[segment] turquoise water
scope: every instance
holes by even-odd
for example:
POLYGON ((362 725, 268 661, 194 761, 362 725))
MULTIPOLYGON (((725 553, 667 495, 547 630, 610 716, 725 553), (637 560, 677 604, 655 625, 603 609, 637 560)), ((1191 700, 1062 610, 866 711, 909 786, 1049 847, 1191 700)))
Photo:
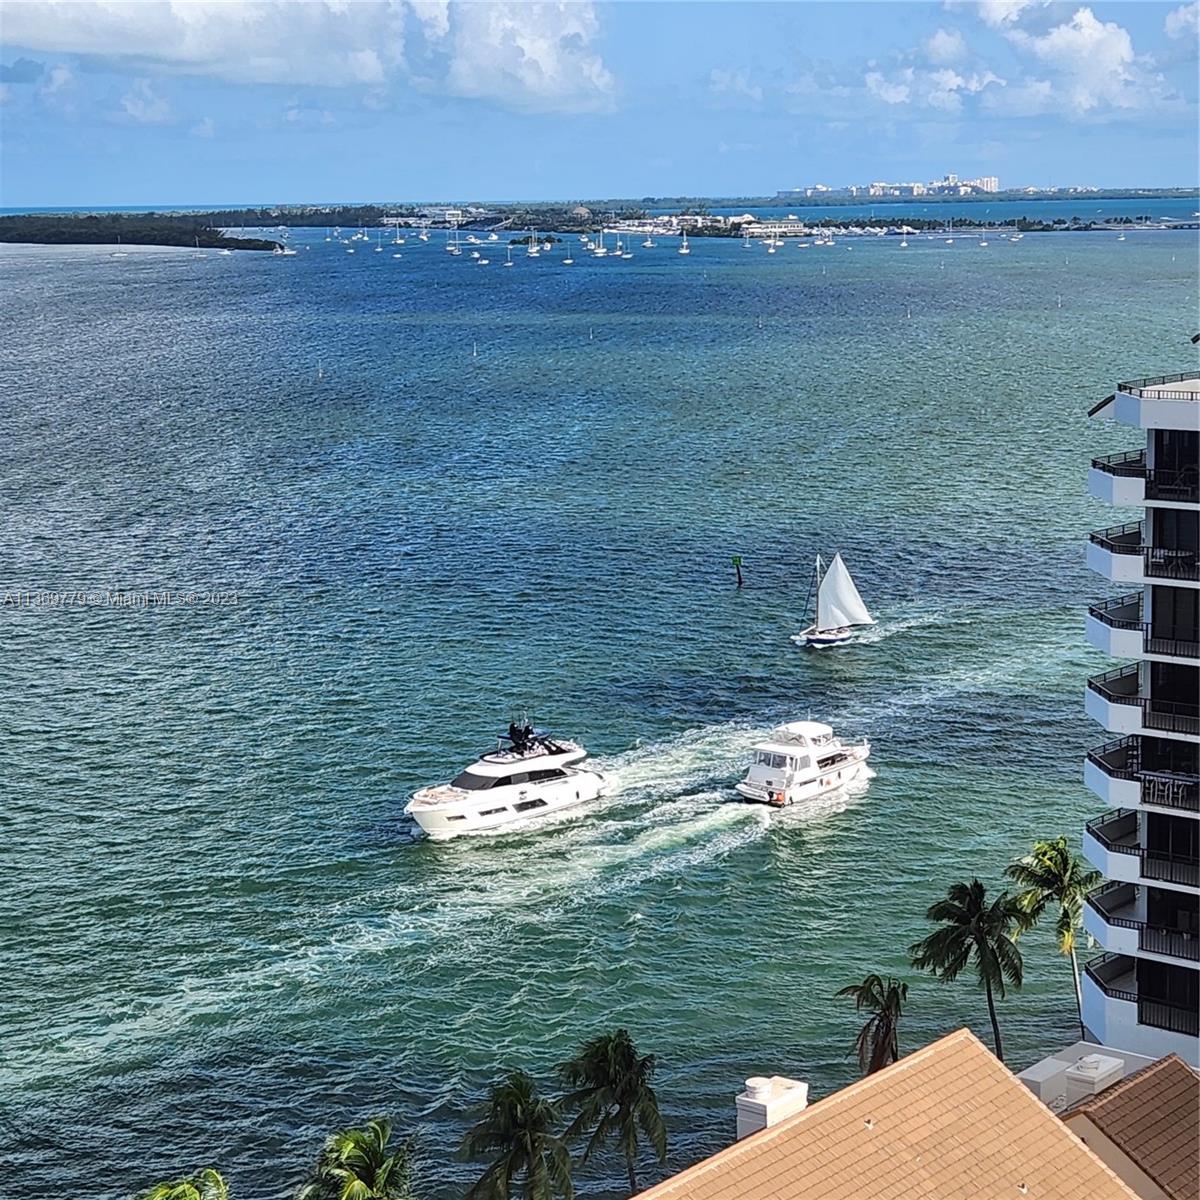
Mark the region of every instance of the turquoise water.
MULTIPOLYGON (((1082 717, 1082 678, 1103 662, 1084 646, 1082 604, 1105 588, 1083 569, 1083 534, 1120 518, 1085 498, 1086 459, 1129 440, 1083 414, 1119 378, 1184 369, 1196 315, 1195 233, 1029 236, 1019 243, 856 242, 776 254, 706 240, 685 260, 668 243, 624 261, 474 266, 431 245, 349 255, 315 231, 295 258, 142 250, 116 261, 100 248, 5 248, 0 462, 2 629, 0 892, 0 1086, 11 1195, 119 1196, 190 1165, 220 1165, 244 1200, 288 1196, 327 1130, 383 1110, 422 1132, 426 1197, 455 1198, 476 1170, 450 1153, 491 1077, 519 1065, 543 1077, 587 1035, 623 1023, 658 1057, 675 1169, 731 1139, 734 1095, 746 1075, 774 1071, 809 1079, 818 1095, 851 1079, 855 1014, 831 993, 873 969, 906 974, 904 946, 924 932, 923 909, 952 881, 976 873, 991 883, 1033 837, 1072 832, 1099 807, 1080 785, 1081 754, 1104 737, 1082 717), (456 771, 516 706, 585 743, 622 784, 616 795, 549 829, 442 845, 421 841, 400 811, 413 788, 456 771), (800 813, 726 804, 750 743, 778 720, 811 715, 873 742, 876 778, 857 793, 800 813), (813 554, 841 549, 881 624, 857 646, 815 657, 792 646, 813 554), (48 606, 19 597, 38 590, 237 592, 237 605, 48 606), (746 588, 733 588, 732 553, 745 556, 746 588)), ((1020 1065, 1074 1036, 1072 988, 1045 932, 1027 942, 1028 985, 1000 1005, 1010 1061, 1020 1065)), ((910 1048, 964 1022, 987 1032, 979 994, 914 978, 902 1042, 910 1048)), ((620 1195, 620 1167, 582 1175, 588 1196, 620 1195)))

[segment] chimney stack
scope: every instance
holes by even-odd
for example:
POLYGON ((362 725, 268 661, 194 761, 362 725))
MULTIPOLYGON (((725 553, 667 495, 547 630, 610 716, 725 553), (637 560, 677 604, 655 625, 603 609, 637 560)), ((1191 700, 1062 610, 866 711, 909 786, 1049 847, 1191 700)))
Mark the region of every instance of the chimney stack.
POLYGON ((808 1087, 806 1083, 779 1076, 753 1077, 746 1080, 746 1090, 736 1097, 737 1139, 775 1125, 807 1107, 808 1087))

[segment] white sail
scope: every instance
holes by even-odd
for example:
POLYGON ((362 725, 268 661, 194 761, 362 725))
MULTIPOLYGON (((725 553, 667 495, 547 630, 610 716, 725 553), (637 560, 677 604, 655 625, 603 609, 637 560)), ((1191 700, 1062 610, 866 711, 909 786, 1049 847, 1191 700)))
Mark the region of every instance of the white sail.
POLYGON ((821 631, 859 625, 875 624, 865 605, 840 554, 836 554, 818 587, 816 629, 821 631))

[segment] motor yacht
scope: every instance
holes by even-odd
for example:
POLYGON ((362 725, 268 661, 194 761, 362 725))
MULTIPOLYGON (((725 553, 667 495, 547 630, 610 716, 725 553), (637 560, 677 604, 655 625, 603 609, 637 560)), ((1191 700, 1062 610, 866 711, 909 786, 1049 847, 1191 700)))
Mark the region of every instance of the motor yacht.
POLYGON ((418 790, 405 809, 431 840, 445 840, 465 834, 493 831, 520 821, 547 817, 604 795, 609 785, 602 773, 578 766, 588 755, 578 742, 554 738, 527 725, 513 725, 498 741, 495 750, 484 754, 449 783, 418 790))
POLYGON ((841 742, 829 725, 812 721, 796 721, 777 727, 767 740, 753 746, 754 757, 745 778, 736 785, 736 790, 745 800, 780 807, 806 802, 844 787, 853 782, 871 777, 867 762, 871 749, 867 741, 848 745, 841 742))

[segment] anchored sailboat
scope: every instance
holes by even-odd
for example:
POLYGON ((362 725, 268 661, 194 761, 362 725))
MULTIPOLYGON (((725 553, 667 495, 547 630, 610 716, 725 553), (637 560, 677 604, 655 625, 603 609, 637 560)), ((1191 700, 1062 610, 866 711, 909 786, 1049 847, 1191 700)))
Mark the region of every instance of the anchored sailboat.
POLYGON ((821 556, 817 556, 813 579, 816 593, 816 613, 814 623, 793 638, 798 644, 814 648, 842 645, 852 640, 854 627, 875 624, 839 552, 826 569, 821 556))

